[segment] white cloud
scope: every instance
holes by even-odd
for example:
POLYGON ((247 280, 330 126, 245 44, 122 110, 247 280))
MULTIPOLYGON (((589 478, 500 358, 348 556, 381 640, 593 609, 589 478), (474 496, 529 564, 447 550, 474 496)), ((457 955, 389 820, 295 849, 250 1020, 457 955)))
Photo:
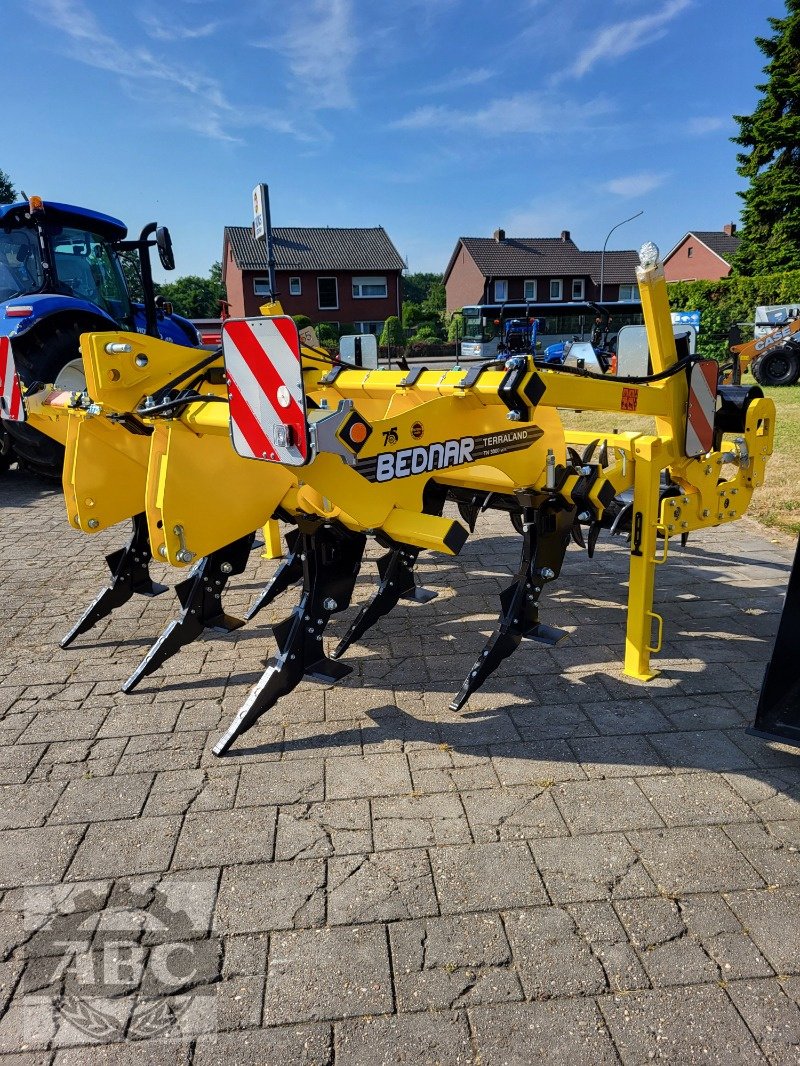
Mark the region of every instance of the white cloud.
POLYGON ((191 40, 209 37, 217 31, 222 24, 219 20, 210 21, 196 25, 179 25, 173 18, 166 22, 159 19, 155 14, 144 13, 139 16, 139 20, 147 33, 152 39, 167 42, 182 40, 191 40))
POLYGON ((641 17, 618 22, 605 27, 596 32, 594 39, 578 56, 574 63, 566 73, 579 79, 601 61, 618 59, 663 37, 666 33, 668 24, 691 5, 694 0, 667 0, 661 10, 641 17))
POLYGON ((666 175, 650 172, 641 172, 636 174, 632 174, 613 179, 605 183, 602 188, 620 197, 629 198, 643 195, 663 185, 666 179, 666 175))
POLYGON ((350 80, 351 69, 361 46, 354 29, 352 0, 296 0, 280 18, 289 20, 286 29, 263 41, 253 42, 256 46, 281 53, 288 64, 295 92, 300 93, 311 110, 326 109, 347 109, 355 106, 350 80))
POLYGON ((236 142, 241 129, 252 126, 305 138, 305 134, 296 131, 286 119, 276 117, 266 110, 243 107, 229 100, 217 80, 201 72, 195 64, 190 68, 171 60, 162 59, 147 48, 121 43, 103 29, 92 12, 83 0, 41 0, 31 11, 48 29, 64 51, 73 59, 95 69, 109 73, 118 79, 122 88, 138 103, 150 105, 161 121, 169 121, 214 140, 236 142))
POLYGON ((456 70, 438 81, 423 86, 418 89, 416 93, 425 95, 437 93, 446 93, 484 83, 494 77, 494 72, 487 68, 481 68, 456 70))
POLYGON ((730 121, 728 117, 706 116, 698 116, 687 121, 686 128, 689 134, 696 136, 702 136, 709 133, 717 131, 725 127, 730 121))
POLYGON ((612 104, 600 97, 577 104, 556 96, 529 92, 496 99, 477 109, 458 109, 435 105, 426 105, 415 110, 391 124, 395 128, 411 130, 436 130, 453 132, 469 129, 472 133, 493 136, 510 134, 545 133, 586 128, 592 125, 593 120, 612 111, 612 104))

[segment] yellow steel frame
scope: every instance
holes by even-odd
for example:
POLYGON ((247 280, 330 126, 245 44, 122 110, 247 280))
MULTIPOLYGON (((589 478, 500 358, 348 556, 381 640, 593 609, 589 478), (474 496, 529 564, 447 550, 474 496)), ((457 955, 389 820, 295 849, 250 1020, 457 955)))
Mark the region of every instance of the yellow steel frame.
MULTIPOLYGON (((458 549, 454 520, 425 513, 423 494, 430 477, 449 487, 507 494, 523 489, 546 499, 548 452, 565 468, 568 443, 580 449, 600 435, 615 461, 596 478, 589 500, 598 517, 609 489, 634 492, 624 670, 642 681, 655 676, 649 659, 661 646, 663 621, 653 609, 656 568, 667 556, 669 537, 732 521, 746 510, 754 488, 763 483, 765 464, 772 450, 775 405, 763 397, 750 403, 741 442, 693 459, 684 450, 689 385, 683 370, 647 383, 569 374, 528 365, 516 393, 541 393, 527 419, 512 422, 499 390, 506 371, 485 371, 474 385, 466 385, 464 370, 426 371, 408 387, 404 371, 347 369, 328 382, 329 360, 304 347, 302 363, 306 396, 315 402, 309 418, 313 433, 350 403, 373 429, 357 460, 482 434, 531 433, 525 448, 385 481, 370 481, 334 451, 318 450, 307 467, 292 468, 240 458, 230 445, 227 404, 201 401, 190 404, 175 418, 149 418, 142 403, 197 358, 197 353, 137 334, 85 334, 81 344, 94 417, 81 406, 29 402, 29 421, 67 442, 65 489, 71 523, 86 531, 104 528, 144 508, 154 552, 177 567, 225 545, 265 523, 266 554, 271 558, 281 551, 274 511, 333 518, 352 530, 383 533, 399 542, 448 553, 458 549), (558 408, 654 418, 655 433, 594 434, 563 430, 558 408), (109 421, 134 412, 151 436, 136 436, 109 421), (660 501, 660 479, 665 469, 681 494, 660 501)), ((654 373, 667 372, 677 359, 663 272, 659 265, 639 267, 638 278, 654 373)), ((572 472, 559 486, 559 494, 570 504, 581 475, 572 472)), ((225 386, 203 385, 208 396, 225 396, 225 386)), ((279 314, 278 304, 261 310, 279 314)))

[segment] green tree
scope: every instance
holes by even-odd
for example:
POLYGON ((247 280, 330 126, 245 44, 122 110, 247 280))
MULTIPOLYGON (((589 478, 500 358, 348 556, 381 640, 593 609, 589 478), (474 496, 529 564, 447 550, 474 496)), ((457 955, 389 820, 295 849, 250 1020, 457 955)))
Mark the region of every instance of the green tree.
POLYGON ((435 284, 443 282, 443 274, 418 272, 403 275, 402 281, 403 301, 412 303, 421 304, 426 300, 432 288, 435 284))
POLYGON ((750 116, 734 116, 740 127, 739 135, 731 139, 745 150, 737 155, 738 173, 749 181, 749 187, 739 194, 743 200, 741 242, 733 263, 736 274, 753 275, 800 267, 800 0, 786 0, 786 17, 767 19, 773 31, 772 37, 756 37, 756 43, 769 60, 764 70, 768 80, 756 86, 762 96, 750 116))
POLYGON ((131 298, 134 302, 142 302, 144 297, 138 254, 134 251, 124 251, 120 253, 120 260, 128 291, 131 298))
POLYGON ((17 198, 17 193, 8 175, 2 170, 0 170, 0 204, 5 204, 14 203, 17 198))
POLYGON ((216 263, 212 266, 207 279, 194 275, 188 275, 178 278, 173 282, 161 284, 159 290, 166 300, 170 302, 176 312, 190 318, 217 318, 220 314, 220 301, 225 299, 225 290, 222 284, 220 264, 216 263))
POLYGON ((446 291, 442 280, 440 279, 431 284, 429 291, 422 303, 422 307, 431 318, 443 315, 446 307, 446 291))
POLYGON ((405 343, 405 334, 400 319, 396 316, 389 316, 385 321, 380 337, 379 342, 381 346, 403 346, 405 343))
POLYGON ((447 337, 448 341, 454 341, 463 339, 463 315, 461 311, 457 311, 452 314, 448 323, 447 332, 447 337))

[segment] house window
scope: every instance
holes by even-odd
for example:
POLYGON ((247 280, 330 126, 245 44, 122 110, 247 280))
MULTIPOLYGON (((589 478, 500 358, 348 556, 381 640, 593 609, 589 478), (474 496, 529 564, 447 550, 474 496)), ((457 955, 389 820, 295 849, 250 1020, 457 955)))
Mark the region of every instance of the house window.
POLYGON ((537 281, 533 279, 524 281, 524 295, 523 297, 525 301, 535 301, 537 298, 537 281))
POLYGON ((563 299, 563 283, 562 279, 550 279, 550 299, 554 301, 563 299))
POLYGON ((494 285, 494 298, 495 302, 505 302, 508 298, 508 284, 507 280, 495 280, 494 285))
POLYGON ((638 286, 631 284, 621 284, 619 288, 619 301, 623 302, 627 301, 632 302, 639 300, 639 295, 638 286))
POLYGON ((255 295, 262 296, 266 296, 270 294, 269 281, 269 277, 255 277, 253 280, 253 291, 255 295))
POLYGON ((300 296, 302 291, 300 276, 289 277, 289 295, 294 296, 300 296))
POLYGON ((378 336, 382 333, 384 323, 381 321, 359 321, 353 323, 353 327, 356 334, 370 334, 378 336))
POLYGON ((575 301, 584 299, 584 279, 574 279, 572 283, 572 300, 575 301))
POLYGON ((320 309, 338 309, 338 292, 337 279, 334 277, 319 277, 317 280, 318 294, 318 305, 320 309))
POLYGON ((365 277, 353 277, 352 282, 352 292, 353 298, 385 298, 388 294, 386 277, 365 277))
POLYGON ((694 250, 693 246, 688 246, 687 249, 687 258, 689 258, 693 257, 694 251, 694 250))

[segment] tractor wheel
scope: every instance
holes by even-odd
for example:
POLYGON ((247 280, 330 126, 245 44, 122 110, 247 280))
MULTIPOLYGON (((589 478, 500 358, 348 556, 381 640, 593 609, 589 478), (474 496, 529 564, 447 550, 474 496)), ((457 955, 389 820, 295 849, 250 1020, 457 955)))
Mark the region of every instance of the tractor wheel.
POLYGON ((800 378, 800 352, 793 346, 786 345, 780 348, 766 353, 751 364, 751 372, 758 383, 765 386, 788 386, 796 384, 800 378))
MULTIPOLYGON (((23 383, 28 386, 35 382, 53 383, 62 369, 73 360, 80 357, 79 345, 80 327, 76 322, 74 328, 62 325, 53 332, 44 334, 15 346, 15 358, 18 372, 23 383)), ((24 423, 7 423, 6 427, 13 441, 13 445, 20 467, 47 479, 61 480, 64 459, 64 449, 62 445, 24 423)))
POLYGON ((5 473, 16 458, 11 438, 5 429, 4 423, 0 422, 0 474, 5 473))

